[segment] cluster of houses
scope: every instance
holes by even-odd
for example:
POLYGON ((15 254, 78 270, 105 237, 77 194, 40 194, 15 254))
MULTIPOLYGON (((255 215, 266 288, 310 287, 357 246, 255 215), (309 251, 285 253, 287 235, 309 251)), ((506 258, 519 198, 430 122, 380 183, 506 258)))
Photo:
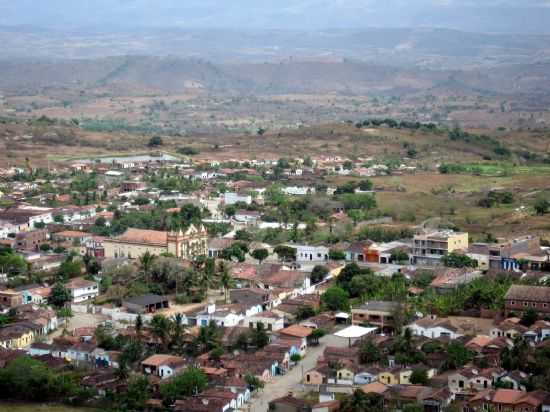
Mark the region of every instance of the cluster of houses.
MULTIPOLYGON (((245 240, 250 249, 243 262, 225 262, 234 285, 223 302, 207 301, 178 311, 188 339, 195 338, 200 328, 214 323, 224 331, 220 341, 226 353, 215 357, 208 353, 192 359, 161 352, 159 342, 147 329, 139 333, 131 327, 140 316, 146 324, 156 313, 175 314, 173 297, 148 294, 122 298, 121 307, 94 304, 100 293, 101 276, 76 276, 65 283, 75 318, 84 313, 99 314, 119 335, 139 337, 155 354, 140 361, 140 370, 157 386, 191 366, 200 367, 209 378, 209 388, 191 399, 176 401, 173 410, 213 412, 244 409, 253 396, 245 379, 250 374, 266 384, 286 373, 318 343, 314 330, 333 331, 339 322, 374 329, 368 337, 384 354, 396 339, 396 312, 402 311, 404 303, 370 300, 351 309, 349 313, 321 313, 321 295, 349 262, 370 270, 376 275, 389 277, 398 271, 410 280, 427 271, 434 275, 427 287, 443 295, 490 273, 504 272, 538 282, 546 281, 550 267, 550 249, 541 245, 539 237, 530 235, 486 243, 471 243, 467 233, 438 229, 421 229, 410 238, 383 242, 364 240, 334 244, 290 242, 280 245, 295 250, 295 258, 278 259, 273 245, 245 240), (241 334, 260 328, 267 332, 270 341, 256 351, 234 350, 241 334), (451 254, 475 260, 475 267, 450 268, 441 266, 445 258, 451 254), (268 257, 259 263, 249 252, 265 248, 268 257), (312 271, 317 265, 327 268, 323 278, 312 280, 312 271)), ((265 183, 231 177, 240 174, 257 175, 262 167, 267 175, 281 172, 287 183, 280 191, 291 198, 334 192, 336 188, 318 188, 315 179, 327 174, 371 176, 390 173, 387 167, 363 158, 356 161, 334 157, 299 159, 284 165, 275 160, 235 160, 230 168, 215 162, 182 163, 180 159, 164 155, 100 159, 72 164, 68 171, 80 177, 93 172, 100 178, 89 205, 73 205, 73 196, 67 192, 72 179, 64 177, 54 180, 60 194, 38 193, 45 182, 23 183, 14 178, 25 171, 2 174, 13 190, 3 196, 13 205, 0 210, 0 243, 3 253, 14 253, 25 261, 29 273, 52 274, 66 261, 68 252, 106 264, 110 262, 133 265, 144 255, 172 257, 188 263, 202 256, 219 259, 229 247, 244 242, 236 237, 237 230, 269 229, 304 230, 307 224, 266 221, 261 211, 268 188, 265 183), (109 227, 117 215, 130 211, 151 211, 156 200, 175 202, 174 213, 189 204, 208 211, 209 217, 174 232, 130 227, 116 236, 98 236, 90 229, 100 224, 109 227), (204 183, 193 194, 158 189, 146 177, 168 168, 180 177, 204 183), (213 238, 206 229, 212 223, 229 224, 230 232, 213 238)), ((325 346, 314 367, 303 374, 302 387, 320 393, 319 402, 313 403, 289 395, 271 402, 271 411, 330 411, 338 409, 337 395, 358 389, 382 396, 386 408, 400 410, 407 403, 419 403, 429 412, 443 411, 452 403, 459 403, 465 412, 483 410, 550 411, 548 393, 526 391, 524 372, 503 370, 500 360, 501 351, 512 348, 515 337, 520 336, 533 348, 548 344, 550 322, 539 320, 526 327, 519 320, 525 313, 534 311, 542 320, 550 316, 550 287, 513 285, 505 296, 504 318, 415 316, 415 321, 403 327, 409 330, 419 351, 426 343, 458 341, 485 361, 484 369, 469 364, 457 370, 443 371, 444 352, 430 353, 427 365, 400 364, 390 356, 387 363, 362 364, 360 354, 362 340, 348 347, 325 346), (414 385, 412 375, 421 368, 429 381, 414 385)), ((25 353, 42 359, 55 369, 69 362, 90 367, 91 371, 81 383, 102 392, 124 390, 114 370, 119 367, 120 353, 98 347, 94 328, 79 328, 54 338, 50 334, 62 327, 55 311, 47 307, 52 284, 33 283, 6 267, 0 267, 0 366, 25 353)), ((326 198, 331 222, 351 222, 341 201, 326 198)), ((412 299, 424 290, 413 286, 408 291, 412 299)), ((153 410, 161 401, 151 398, 150 405, 153 410)), ((404 165, 398 170, 411 172, 415 169, 404 165)))

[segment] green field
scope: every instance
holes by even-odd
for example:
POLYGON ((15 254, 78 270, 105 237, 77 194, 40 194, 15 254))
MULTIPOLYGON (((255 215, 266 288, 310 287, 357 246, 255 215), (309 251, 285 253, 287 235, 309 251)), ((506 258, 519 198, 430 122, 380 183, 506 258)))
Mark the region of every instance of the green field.
POLYGON ((506 163, 463 163, 459 164, 448 164, 451 173, 459 173, 483 176, 498 176, 521 175, 529 174, 536 175, 546 175, 550 174, 550 165, 543 164, 537 165, 514 165, 506 163))
POLYGON ((73 407, 62 405, 31 403, 22 403, 0 402, 0 411, 3 412, 71 412, 100 412, 94 409, 78 407, 73 407))

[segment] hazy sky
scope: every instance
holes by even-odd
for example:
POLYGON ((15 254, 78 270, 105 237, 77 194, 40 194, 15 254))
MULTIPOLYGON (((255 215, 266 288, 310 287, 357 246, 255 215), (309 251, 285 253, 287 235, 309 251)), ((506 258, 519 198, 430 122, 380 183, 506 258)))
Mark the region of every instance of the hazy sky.
POLYGON ((311 29, 330 28, 393 27, 443 27, 474 31, 525 32, 535 33, 540 32, 550 33, 550 0, 0 0, 0 25, 35 25, 44 27, 65 28, 93 27, 97 28, 166 27, 194 28, 198 27, 311 29))

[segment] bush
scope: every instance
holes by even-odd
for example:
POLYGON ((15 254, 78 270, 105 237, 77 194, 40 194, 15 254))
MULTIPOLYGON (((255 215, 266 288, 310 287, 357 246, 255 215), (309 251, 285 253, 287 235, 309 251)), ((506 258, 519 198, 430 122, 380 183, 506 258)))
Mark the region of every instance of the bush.
POLYGON ((158 147, 162 145, 163 145, 163 141, 161 137, 159 136, 152 136, 148 143, 149 148, 150 147, 158 147))
POLYGON ((326 278, 328 276, 329 272, 328 268, 324 266, 320 265, 316 265, 313 269, 310 276, 311 282, 312 284, 316 284, 320 282, 326 278))
POLYGON ((347 311, 349 308, 349 302, 348 293, 343 289, 339 287, 330 287, 325 293, 321 295, 321 302, 326 309, 333 311, 338 311, 342 310, 347 311))
POLYGON ((184 155, 191 156, 197 155, 201 152, 197 149, 192 147, 182 147, 177 149, 177 153, 184 155))

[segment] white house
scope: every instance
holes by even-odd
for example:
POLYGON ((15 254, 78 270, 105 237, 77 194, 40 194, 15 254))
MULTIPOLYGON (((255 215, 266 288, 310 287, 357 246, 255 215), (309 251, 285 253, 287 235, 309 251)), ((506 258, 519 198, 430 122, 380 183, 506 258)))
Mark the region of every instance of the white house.
POLYGON ((265 311, 252 316, 247 318, 244 323, 251 328, 257 328, 258 324, 262 324, 265 330, 272 331, 276 331, 284 328, 284 316, 278 314, 270 311, 265 311))
POLYGON ((22 231, 25 231, 29 229, 28 223, 23 223, 11 222, 4 220, 0 220, 0 239, 5 239, 11 234, 16 234, 22 231))
POLYGON ((414 335, 427 337, 432 339, 436 339, 442 337, 447 337, 451 339, 455 339, 462 336, 458 328, 451 324, 451 323, 448 319, 444 318, 439 319, 434 317, 428 316, 412 323, 406 326, 414 335))
POLYGON ((141 362, 143 373, 157 376, 164 380, 174 375, 187 366, 186 360, 178 356, 167 355, 163 354, 153 355, 141 362))
MULTIPOLYGON (((225 327, 232 327, 237 325, 248 316, 252 316, 254 311, 258 311, 258 308, 253 309, 250 314, 247 314, 247 309, 238 308, 242 305, 226 305, 218 307, 214 304, 209 304, 206 309, 201 311, 196 314, 196 323, 200 326, 205 326, 214 321, 218 326, 225 327)), ((261 312, 261 306, 259 310, 261 312)))
POLYGON ((245 225, 243 226, 253 225, 257 224, 260 219, 261 215, 258 211, 237 210, 233 218, 234 222, 232 223, 239 225, 245 225))
POLYGON ((223 201, 225 205, 232 205, 238 203, 252 204, 252 196, 250 195, 246 195, 240 194, 233 192, 227 192, 223 194, 223 201))
POLYGON ((81 342, 71 346, 68 350, 68 358, 72 361, 77 363, 84 362, 89 362, 93 361, 93 353, 96 348, 94 344, 87 342, 81 342))
POLYGON ((291 187, 286 187, 282 189, 282 192, 287 195, 296 196, 304 196, 310 194, 314 194, 315 192, 315 188, 306 187, 290 186, 291 187))
POLYGON ((296 254, 296 258, 298 262, 323 262, 329 260, 329 248, 325 246, 303 245, 288 244, 287 246, 293 247, 297 250, 296 254))
POLYGON ((67 223, 78 222, 91 218, 94 218, 97 214, 95 206, 85 206, 83 207, 68 207, 59 209, 53 212, 54 218, 55 220, 55 216, 60 216, 63 218, 63 222, 67 223))
POLYGON ((82 302, 93 299, 99 295, 99 287, 98 283, 94 281, 90 281, 82 278, 74 278, 67 283, 66 287, 71 293, 73 303, 77 303, 82 302))

